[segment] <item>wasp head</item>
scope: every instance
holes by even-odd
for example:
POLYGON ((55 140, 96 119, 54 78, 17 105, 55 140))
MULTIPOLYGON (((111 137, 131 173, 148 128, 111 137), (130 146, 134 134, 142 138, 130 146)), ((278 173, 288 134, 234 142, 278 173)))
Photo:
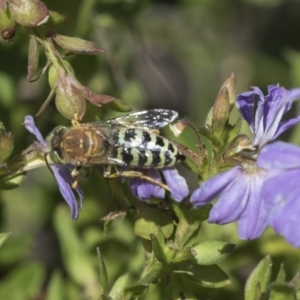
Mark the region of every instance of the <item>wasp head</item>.
POLYGON ((64 164, 65 162, 61 145, 62 144, 62 140, 66 131, 66 127, 62 126, 56 126, 46 138, 46 141, 49 148, 49 155, 51 160, 56 164, 64 164))

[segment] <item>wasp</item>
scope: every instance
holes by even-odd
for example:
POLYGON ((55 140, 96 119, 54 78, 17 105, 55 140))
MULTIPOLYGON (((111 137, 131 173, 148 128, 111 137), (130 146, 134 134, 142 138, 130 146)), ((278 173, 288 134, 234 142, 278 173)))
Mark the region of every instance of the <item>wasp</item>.
MULTIPOLYGON (((128 114, 103 121, 99 121, 90 123, 76 124, 70 127, 58 126, 50 133, 46 139, 49 149, 50 147, 49 156, 53 162, 59 164, 70 164, 76 167, 97 167, 102 166, 109 169, 112 166, 117 167, 150 168, 154 168, 158 169, 173 166, 177 163, 183 161, 185 157, 174 143, 159 135, 159 129, 174 121, 179 116, 176 111, 164 109, 153 109, 128 114)), ((104 172, 104 176, 109 177, 108 172, 104 172)))

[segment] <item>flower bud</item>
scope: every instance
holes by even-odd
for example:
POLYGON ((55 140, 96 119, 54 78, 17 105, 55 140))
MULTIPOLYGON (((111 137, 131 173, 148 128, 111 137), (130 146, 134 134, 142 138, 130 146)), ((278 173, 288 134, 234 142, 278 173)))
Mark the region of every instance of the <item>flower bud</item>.
POLYGON ((12 152, 14 145, 13 135, 11 133, 7 133, 5 128, 1 122, 0 123, 0 164, 1 164, 7 160, 10 156, 12 152))
POLYGON ((0 10, 0 29, 2 38, 6 41, 8 41, 12 40, 15 34, 15 27, 16 25, 14 20, 11 14, 10 8, 5 5, 1 5, 0 10))
POLYGON ((229 101, 230 109, 232 108, 235 102, 236 94, 236 78, 234 73, 231 73, 230 75, 225 81, 221 87, 220 92, 223 88, 227 88, 228 92, 229 101))
POLYGON ((43 24, 47 22, 49 17, 49 12, 47 6, 42 2, 38 0, 10 0, 9 2, 11 7, 14 18, 16 22, 24 26, 32 27, 36 27, 43 24))
MULTIPOLYGON (((51 64, 48 70, 48 82, 51 88, 53 88, 56 84, 58 80, 58 72, 55 66, 51 64)), ((67 71, 67 72, 75 77, 75 73, 74 70, 71 65, 67 60, 62 59, 61 61, 63 64, 63 65, 67 71)))
POLYGON ((70 120, 75 120, 73 119, 81 120, 84 115, 86 111, 86 101, 83 95, 82 86, 71 76, 67 74, 63 71, 59 72, 58 84, 56 90, 55 104, 59 112, 66 118, 70 120))
MULTIPOLYGON (((58 72, 56 67, 52 64, 49 69, 48 76, 49 85, 55 90, 56 96, 55 103, 56 101, 56 107, 63 116, 71 120, 75 118, 81 120, 86 111, 86 99, 92 104, 99 107, 105 105, 106 108, 124 112, 130 111, 131 109, 125 102, 112 96, 94 93, 87 87, 80 84, 75 78, 74 71, 68 61, 62 60, 64 66, 58 72)), ((39 114, 43 111, 50 101, 48 96, 48 98, 38 113, 39 114)))
POLYGON ((230 112, 229 98, 228 89, 224 86, 220 91, 215 101, 212 114, 213 114, 213 122, 212 127, 213 125, 213 131, 216 133, 222 133, 228 121, 230 112))
POLYGON ((224 156, 229 157, 230 157, 234 156, 238 154, 243 156, 246 157, 253 158, 254 153, 255 155, 256 148, 252 145, 252 141, 251 140, 247 135, 242 134, 237 136, 236 137, 231 143, 226 152, 224 156))

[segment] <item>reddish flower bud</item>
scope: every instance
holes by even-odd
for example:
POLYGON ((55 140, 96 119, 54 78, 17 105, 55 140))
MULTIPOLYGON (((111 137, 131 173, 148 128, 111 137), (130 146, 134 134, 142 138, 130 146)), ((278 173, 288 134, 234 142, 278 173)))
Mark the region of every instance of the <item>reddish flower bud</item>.
POLYGON ((216 132, 222 133, 228 121, 230 111, 229 98, 228 91, 226 87, 223 87, 220 91, 215 101, 213 108, 213 124, 212 124, 214 133, 218 133, 216 132))
POLYGON ((12 40, 15 34, 15 27, 16 25, 14 20, 12 16, 10 8, 5 5, 7 3, 1 3, 0 10, 0 29, 2 38, 6 41, 8 41, 12 40))
POLYGON ((32 27, 36 27, 43 24, 47 22, 49 17, 49 12, 47 6, 42 2, 38 0, 10 0, 9 3, 11 7, 14 18, 16 22, 24 26, 32 27))
POLYGON ((236 78, 234 73, 231 73, 230 75, 225 81, 221 87, 220 92, 223 88, 227 88, 228 92, 229 100, 230 107, 232 108, 233 104, 234 106, 236 95, 236 78))
POLYGON ((247 136, 243 134, 239 134, 241 135, 236 136, 234 140, 232 141, 225 154, 223 155, 226 157, 231 157, 242 153, 244 157, 250 156, 248 157, 253 157, 253 153, 254 153, 256 149, 252 144, 252 143, 251 139, 247 136), (249 153, 249 155, 246 154, 249 153))
POLYGON ((84 115, 86 111, 86 101, 83 95, 82 90, 82 86, 78 82, 78 81, 71 76, 67 74, 63 71, 60 71, 58 78, 58 84, 56 88, 56 92, 55 103, 58 110, 64 117, 70 120, 75 120, 73 119, 81 120, 84 115))

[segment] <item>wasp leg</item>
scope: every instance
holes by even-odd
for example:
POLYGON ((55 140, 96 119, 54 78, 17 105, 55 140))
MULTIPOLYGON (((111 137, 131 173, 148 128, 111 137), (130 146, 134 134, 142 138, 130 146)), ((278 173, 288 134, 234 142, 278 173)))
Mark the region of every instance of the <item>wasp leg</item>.
POLYGON ((153 133, 157 135, 161 134, 160 133, 160 130, 158 129, 151 129, 150 128, 149 133, 153 133))
POLYGON ((111 179, 116 178, 120 176, 120 173, 116 167, 110 165, 106 165, 105 167, 104 165, 104 169, 103 174, 104 178, 109 179, 111 179), (114 167, 114 171, 112 170, 114 167))
POLYGON ((147 181, 153 184, 161 187, 166 190, 170 192, 170 190, 168 186, 162 183, 157 181, 150 177, 145 175, 141 172, 135 171, 121 171, 121 172, 115 167, 110 165, 106 165, 104 169, 104 177, 107 179, 111 179, 116 178, 121 176, 129 178, 139 178, 143 180, 147 181), (112 172, 112 168, 116 169, 115 170, 115 172, 112 172))
POLYGON ((76 113, 75 112, 74 117, 71 121, 72 125, 77 126, 75 125, 80 125, 80 124, 79 120, 80 122, 78 115, 80 114, 76 113))
POLYGON ((84 174, 81 172, 80 172, 82 168, 81 166, 78 166, 76 167, 72 170, 71 175, 74 179, 74 181, 72 185, 70 186, 74 189, 76 189, 77 188, 79 184, 79 180, 77 179, 82 178, 83 178, 83 176, 87 177, 89 174, 90 173, 90 169, 89 168, 86 174, 84 174))
POLYGON ((166 190, 170 192, 170 190, 168 186, 158 181, 157 181, 150 177, 143 174, 143 173, 136 171, 124 171, 120 173, 119 172, 119 176, 123 176, 129 178, 139 178, 143 180, 147 181, 153 184, 161 187, 166 190))

